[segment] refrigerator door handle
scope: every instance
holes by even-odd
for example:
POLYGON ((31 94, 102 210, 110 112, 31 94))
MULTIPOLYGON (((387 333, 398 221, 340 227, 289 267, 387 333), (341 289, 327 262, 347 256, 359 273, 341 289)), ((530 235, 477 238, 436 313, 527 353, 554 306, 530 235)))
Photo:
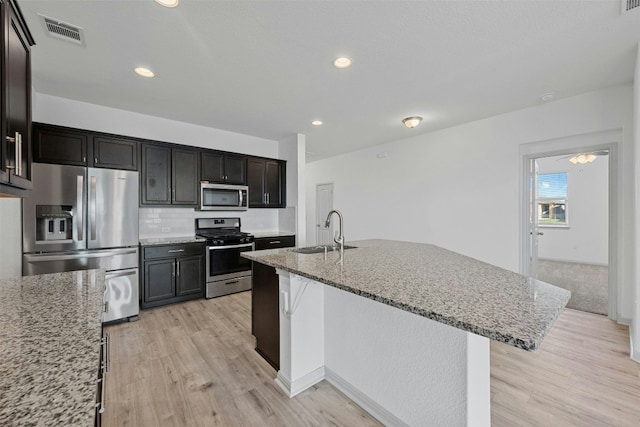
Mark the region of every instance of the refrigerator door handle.
POLYGON ((68 253, 46 254, 25 254, 25 258, 30 262, 61 261, 85 258, 98 258, 118 255, 135 254, 137 250, 135 247, 130 249, 109 250, 87 253, 68 253))
POLYGON ((77 175, 77 189, 76 196, 77 214, 75 219, 77 226, 77 240, 82 242, 83 238, 83 219, 84 213, 83 208, 84 178, 82 175, 77 175))
POLYGON ((89 196, 89 220, 90 236, 90 240, 94 241, 97 239, 96 232, 96 195, 97 179, 94 175, 90 177, 89 196))
POLYGON ((114 271, 110 271, 106 273, 105 278, 106 279, 125 276, 132 275, 136 274, 138 272, 138 268, 132 268, 130 269, 114 271))

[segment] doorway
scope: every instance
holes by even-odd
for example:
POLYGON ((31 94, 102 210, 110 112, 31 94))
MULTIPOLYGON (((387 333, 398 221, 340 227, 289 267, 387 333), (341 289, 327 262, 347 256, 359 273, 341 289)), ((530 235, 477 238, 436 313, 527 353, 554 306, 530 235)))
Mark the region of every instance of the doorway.
POLYGON ((536 251, 532 251, 532 276, 540 280, 571 291, 572 296, 566 307, 597 314, 607 315, 609 306, 608 260, 609 200, 609 149, 575 153, 564 155, 532 158, 535 175, 532 197, 532 218, 534 222, 536 251))
POLYGON ((333 223, 328 229, 324 226, 327 215, 333 208, 333 183, 316 184, 316 245, 329 245, 333 244, 332 240, 333 232, 333 223))
POLYGON ((573 296, 567 307, 605 315, 617 321, 618 294, 617 290, 619 230, 618 226, 620 169, 618 165, 618 143, 622 136, 620 131, 607 131, 521 145, 520 150, 522 160, 521 201, 521 273, 533 280, 541 280, 570 290, 573 296))

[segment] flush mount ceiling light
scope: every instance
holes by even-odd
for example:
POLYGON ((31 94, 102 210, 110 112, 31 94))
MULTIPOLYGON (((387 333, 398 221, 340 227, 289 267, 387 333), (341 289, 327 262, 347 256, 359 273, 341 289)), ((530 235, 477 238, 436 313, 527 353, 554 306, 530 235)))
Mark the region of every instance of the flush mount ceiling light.
POLYGON ((346 68, 350 66, 351 66, 352 62, 350 58, 344 57, 339 57, 333 61, 333 65, 337 68, 346 68))
POLYGON ((569 161, 573 164, 585 164, 593 162, 597 157, 595 154, 591 153, 580 153, 570 158, 569 161))
POLYGON ((157 3, 165 7, 172 8, 177 6, 179 2, 179 0, 153 0, 157 3))
POLYGON ((541 95, 540 98, 543 102, 548 102, 552 101, 555 97, 556 94, 553 92, 548 92, 541 95))
POLYGON ((315 120, 311 122, 312 125, 316 126, 320 126, 324 123, 320 120, 315 120))
POLYGON ((155 76, 154 72, 147 68, 141 67, 136 67, 134 70, 135 73, 143 77, 150 78, 154 77, 155 76))
POLYGON ((423 118, 419 116, 412 116, 404 119, 402 121, 406 127, 410 128, 414 128, 418 126, 422 120, 423 118))

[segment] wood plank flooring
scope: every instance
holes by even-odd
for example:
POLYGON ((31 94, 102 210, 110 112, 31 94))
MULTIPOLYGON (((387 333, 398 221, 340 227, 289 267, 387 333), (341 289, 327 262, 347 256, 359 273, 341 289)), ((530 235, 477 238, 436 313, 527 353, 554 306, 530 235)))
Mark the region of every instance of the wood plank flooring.
MULTIPOLYGON (((250 292, 208 300, 199 300, 142 311, 138 322, 118 324, 105 328, 111 335, 111 368, 106 385, 107 410, 103 416, 103 426, 380 426, 378 422, 325 381, 290 400, 274 383, 275 372, 254 350, 254 340, 250 332, 250 292)), ((566 309, 537 352, 531 353, 491 341, 491 393, 493 426, 640 426, 640 365, 628 359, 628 331, 605 317, 566 309)))
POLYGON ((497 342, 491 341, 491 384, 492 426, 640 426, 640 364, 629 359, 629 341, 628 328, 614 322, 603 316, 570 309, 565 309, 543 342, 538 351, 530 353, 497 342))
POLYGON ((279 426, 380 426, 378 422, 326 382, 322 382, 290 400, 274 382, 276 371, 254 351, 254 339, 250 332, 251 292, 244 293, 208 300, 199 300, 142 311, 138 322, 126 323, 106 327, 111 337, 111 369, 106 382, 106 411, 103 415, 103 426, 279 426))

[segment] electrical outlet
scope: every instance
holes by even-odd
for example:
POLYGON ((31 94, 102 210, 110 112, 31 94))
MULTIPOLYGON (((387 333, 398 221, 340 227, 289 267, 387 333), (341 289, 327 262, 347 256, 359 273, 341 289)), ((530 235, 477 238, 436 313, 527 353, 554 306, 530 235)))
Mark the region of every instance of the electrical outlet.
POLYGON ((162 227, 162 231, 163 233, 167 233, 170 232, 170 227, 162 227))

